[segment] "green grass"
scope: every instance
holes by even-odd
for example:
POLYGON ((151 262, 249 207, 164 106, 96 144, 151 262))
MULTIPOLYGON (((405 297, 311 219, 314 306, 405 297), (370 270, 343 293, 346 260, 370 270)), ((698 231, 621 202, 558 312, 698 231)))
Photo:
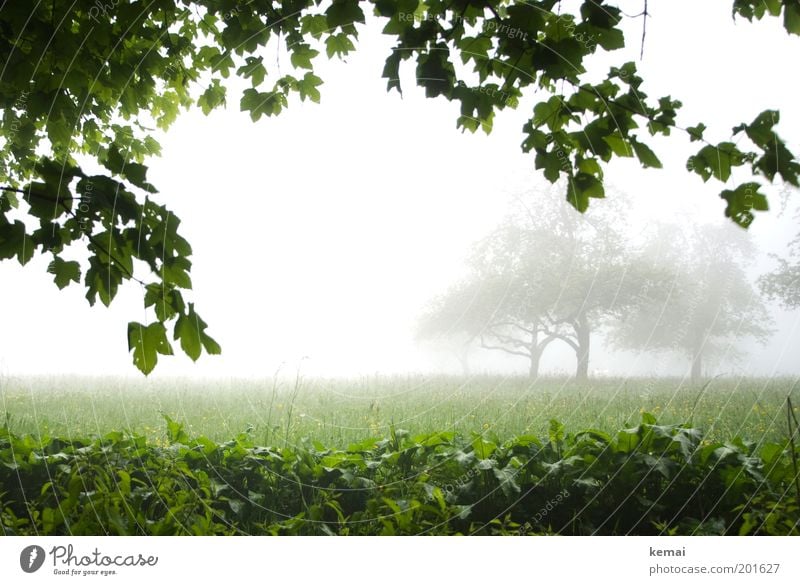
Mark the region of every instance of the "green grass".
POLYGON ((597 380, 582 386, 564 379, 539 380, 535 385, 521 378, 420 376, 342 380, 230 381, 205 382, 69 378, 0 380, 0 488, 0 534, 797 534, 800 529, 800 488, 797 439, 789 440, 787 396, 799 405, 798 379, 716 379, 701 387, 664 379, 597 380))
POLYGON ((789 394, 800 405, 800 380, 788 378, 772 379, 714 379, 703 389, 675 379, 601 379, 580 386, 566 379, 545 379, 533 384, 522 378, 484 377, 374 377, 343 380, 224 380, 215 382, 127 380, 112 378, 8 378, 0 380, 0 409, 13 433, 66 437, 101 436, 113 431, 130 431, 162 445, 166 439, 162 413, 184 424, 188 432, 222 442, 251 427, 254 439, 264 445, 296 444, 303 436, 340 448, 366 438, 388 436, 390 423, 415 433, 454 431, 465 435, 486 430, 504 439, 528 433, 546 437, 549 420, 556 418, 570 428, 593 428, 610 432, 638 422, 642 412, 651 412, 664 424, 690 423, 703 430, 709 440, 728 440, 736 436, 760 443, 779 440, 786 437, 785 399, 789 394))

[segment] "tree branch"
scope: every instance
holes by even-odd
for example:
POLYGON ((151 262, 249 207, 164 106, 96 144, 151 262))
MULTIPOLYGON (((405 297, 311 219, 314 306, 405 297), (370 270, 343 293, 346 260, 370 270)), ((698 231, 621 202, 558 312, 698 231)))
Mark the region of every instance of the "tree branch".
POLYGON ((530 359, 532 355, 528 352, 523 352, 517 351, 501 346, 491 345, 485 342, 483 336, 481 336, 481 347, 485 349, 503 351, 509 354, 524 357, 530 359))
POLYGON ((488 334, 497 339, 501 343, 509 345, 515 347, 528 348, 529 344, 516 338, 498 333, 490 329, 487 330, 488 334))
POLYGON ((542 341, 537 345, 537 348, 540 353, 553 341, 560 338, 558 336, 554 335, 550 334, 552 335, 549 335, 542 341))
POLYGON ((502 21, 501 17, 491 3, 488 0, 484 0, 486 1, 484 2, 486 6, 498 21, 502 21))
POLYGON ((641 40, 640 59, 641 61, 643 58, 643 54, 645 42, 646 34, 646 28, 647 18, 649 17, 648 8, 648 0, 644 0, 644 9, 642 14, 643 18, 643 27, 641 40))
POLYGON ((69 201, 76 199, 73 197, 69 197, 61 196, 56 198, 52 198, 48 196, 39 193, 35 193, 31 191, 26 191, 22 189, 5 186, 0 186, 0 191, 12 192, 19 193, 23 195, 40 199, 51 202, 56 203, 60 201, 69 201))
POLYGON ((563 341, 569 345, 577 352, 579 349, 578 343, 567 335, 556 332, 551 332, 553 333, 549 333, 549 337, 553 337, 555 339, 559 339, 563 341))

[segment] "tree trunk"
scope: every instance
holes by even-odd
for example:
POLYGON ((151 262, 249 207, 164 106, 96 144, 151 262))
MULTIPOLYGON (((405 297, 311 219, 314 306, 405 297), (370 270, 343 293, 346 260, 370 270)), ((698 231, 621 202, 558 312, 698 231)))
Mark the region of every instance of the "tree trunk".
POLYGON ((530 379, 537 379, 539 374, 541 358, 548 345, 558 338, 551 334, 546 336, 540 343, 539 338, 539 332, 537 329, 532 335, 529 347, 530 360, 529 375, 530 379))
POLYGON ((574 327, 576 333, 578 348, 576 352, 577 358, 576 381, 583 382, 588 381, 588 376, 591 334, 591 330, 587 319, 585 315, 581 315, 575 322, 574 327))
POLYGON ((530 358, 529 377, 532 381, 538 378, 540 363, 541 356, 543 348, 541 349, 537 346, 539 345, 535 343, 531 345, 530 352, 530 358))

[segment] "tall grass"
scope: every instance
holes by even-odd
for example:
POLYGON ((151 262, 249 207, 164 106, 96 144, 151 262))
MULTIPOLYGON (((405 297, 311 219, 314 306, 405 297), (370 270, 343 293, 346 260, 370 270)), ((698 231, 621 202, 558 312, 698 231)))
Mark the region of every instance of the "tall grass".
POLYGON ((290 379, 276 374, 272 379, 207 381, 104 378, 8 378, 0 386, 0 415, 14 432, 66 437, 104 434, 113 430, 128 430, 143 434, 155 442, 165 442, 163 413, 184 423, 188 431, 223 441, 249 428, 263 444, 294 443, 305 437, 330 445, 344 446, 368 437, 388 436, 390 422, 414 433, 450 430, 462 433, 492 433, 504 438, 530 433, 546 437, 549 419, 557 418, 568 428, 594 428, 609 432, 637 422, 644 411, 654 413, 663 424, 689 422, 707 431, 709 440, 728 440, 736 436, 759 442, 785 440, 786 397, 792 395, 794 404, 800 403, 800 379, 712 379, 701 390, 676 379, 601 379, 580 385, 563 378, 541 379, 535 383, 523 378, 476 376, 468 378, 439 376, 367 377, 348 379, 304 379, 299 372, 290 379))

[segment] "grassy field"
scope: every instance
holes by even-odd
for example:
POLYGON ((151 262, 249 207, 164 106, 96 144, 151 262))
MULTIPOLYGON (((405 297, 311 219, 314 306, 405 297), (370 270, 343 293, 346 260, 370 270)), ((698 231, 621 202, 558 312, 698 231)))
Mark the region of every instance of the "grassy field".
POLYGON ((800 485, 796 429, 789 432, 787 396, 800 405, 797 379, 715 379, 700 387, 663 379, 604 379, 581 385, 562 379, 539 380, 535 385, 521 378, 377 377, 346 380, 294 380, 190 382, 106 379, 2 379, 0 391, 0 491, 0 535, 115 534, 125 535, 324 534, 755 534, 784 535, 800 533, 800 485))
POLYGON ((770 379, 714 379, 704 386, 692 386, 678 379, 599 379, 580 386, 566 379, 544 379, 533 383, 523 378, 481 377, 373 377, 342 380, 302 379, 195 381, 182 380, 158 381, 105 378, 0 378, 0 410, 12 432, 65 437, 103 435, 112 431, 131 431, 159 444, 167 440, 163 413, 184 424, 187 432, 222 442, 250 428, 255 442, 267 445, 294 444, 304 436, 338 448, 371 437, 387 437, 390 424, 417 433, 452 431, 466 435, 476 432, 495 435, 504 439, 525 434, 546 436, 550 419, 557 419, 569 430, 594 428, 608 433, 638 422, 642 412, 651 412, 662 424, 689 423, 703 430, 709 440, 729 440, 737 436, 759 443, 778 440, 787 436, 785 402, 788 394, 800 406, 800 380, 788 378, 770 379))

